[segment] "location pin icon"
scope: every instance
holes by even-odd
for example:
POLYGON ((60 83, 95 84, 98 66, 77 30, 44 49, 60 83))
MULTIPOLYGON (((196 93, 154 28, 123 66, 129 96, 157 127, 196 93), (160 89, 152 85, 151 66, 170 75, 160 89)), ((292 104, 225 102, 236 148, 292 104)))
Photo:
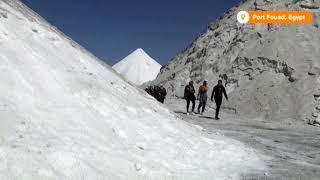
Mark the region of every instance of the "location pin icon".
POLYGON ((248 23, 249 19, 250 16, 249 16, 248 12, 244 11, 240 11, 237 15, 237 19, 239 23, 244 24, 248 23))
POLYGON ((246 17, 246 15, 244 14, 242 14, 241 17, 244 21, 246 17))

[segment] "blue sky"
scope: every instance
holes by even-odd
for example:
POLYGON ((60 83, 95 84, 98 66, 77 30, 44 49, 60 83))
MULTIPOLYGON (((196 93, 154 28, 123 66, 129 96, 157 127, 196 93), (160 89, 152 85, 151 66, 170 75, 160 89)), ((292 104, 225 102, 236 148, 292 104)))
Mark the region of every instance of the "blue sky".
POLYGON ((240 0, 226 0, 222 1, 218 0, 156 0, 158 1, 150 0, 21 0, 28 6, 62 31, 101 59, 112 65, 126 56, 137 48, 142 48, 160 63, 164 65, 179 52, 189 45, 209 24, 230 8, 240 2, 240 0))

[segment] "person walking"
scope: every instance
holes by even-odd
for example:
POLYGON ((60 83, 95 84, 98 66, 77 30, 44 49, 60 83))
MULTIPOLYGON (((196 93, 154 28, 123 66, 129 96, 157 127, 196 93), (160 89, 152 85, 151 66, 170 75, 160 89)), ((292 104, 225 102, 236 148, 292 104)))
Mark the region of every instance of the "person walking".
POLYGON ((198 112, 199 114, 203 115, 204 111, 206 107, 207 101, 207 97, 208 99, 207 94, 208 90, 207 81, 205 81, 204 80, 203 85, 202 84, 199 88, 198 96, 197 97, 199 101, 198 112), (200 111, 201 107, 202 109, 200 113, 200 111))
POLYGON ((218 86, 217 84, 213 89, 211 97, 211 101, 213 101, 213 97, 214 98, 216 105, 216 112, 215 119, 217 120, 221 119, 219 117, 219 113, 222 102, 223 97, 223 93, 225 97, 228 101, 228 98, 225 88, 222 84, 222 80, 219 80, 218 82, 218 86))
POLYGON ((189 115, 189 110, 190 102, 192 102, 192 109, 191 113, 194 113, 195 106, 195 102, 196 98, 195 95, 195 91, 193 83, 193 81, 190 81, 188 85, 185 87, 184 94, 184 98, 186 99, 187 103, 186 110, 187 108, 187 115, 189 115))

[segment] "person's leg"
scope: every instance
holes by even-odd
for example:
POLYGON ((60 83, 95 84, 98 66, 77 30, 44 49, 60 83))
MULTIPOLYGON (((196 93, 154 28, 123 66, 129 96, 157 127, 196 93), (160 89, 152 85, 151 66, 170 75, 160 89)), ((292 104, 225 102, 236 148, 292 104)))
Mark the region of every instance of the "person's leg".
POLYGON ((220 105, 217 103, 216 104, 216 113, 215 118, 218 118, 219 116, 220 105))
POLYGON ((185 100, 187 101, 187 105, 186 110, 187 108, 187 114, 189 111, 190 99, 185 100))
POLYGON ((192 112, 194 112, 195 106, 195 99, 192 99, 192 112))
POLYGON ((202 99, 200 98, 198 109, 198 113, 200 113, 200 109, 202 106, 202 99))
POLYGON ((215 99, 216 105, 216 118, 219 118, 219 113, 222 101, 223 100, 217 99, 215 99))
POLYGON ((206 106, 207 102, 207 98, 204 98, 203 101, 202 109, 202 113, 204 113, 206 106))

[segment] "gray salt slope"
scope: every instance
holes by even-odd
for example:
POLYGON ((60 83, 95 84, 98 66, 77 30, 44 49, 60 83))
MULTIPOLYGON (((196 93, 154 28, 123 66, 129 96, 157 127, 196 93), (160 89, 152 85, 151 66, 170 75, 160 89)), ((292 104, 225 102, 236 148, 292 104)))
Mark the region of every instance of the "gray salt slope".
POLYGON ((320 22, 318 4, 314 5, 307 1, 277 0, 270 1, 262 0, 248 0, 232 8, 216 21, 210 25, 206 31, 200 36, 187 48, 164 66, 153 84, 163 83, 172 97, 181 97, 183 93, 183 88, 189 80, 193 80, 198 84, 205 79, 209 81, 210 90, 215 85, 217 80, 221 78, 227 81, 227 90, 230 95, 230 103, 224 105, 224 108, 241 115, 271 119, 300 119, 313 121, 320 116, 315 96, 319 92, 320 58, 320 22), (246 25, 243 29, 236 19, 236 15, 239 11, 252 9, 261 10, 311 10, 314 15, 313 23, 306 25, 246 25), (301 8, 307 6, 313 9, 301 8), (311 115, 314 110, 314 116, 311 115))
POLYGON ((18 1, 12 0, 0 0, 0 7, 0 130, 0 179, 128 179, 186 177, 190 179, 218 177, 222 179, 229 178, 238 178, 242 174, 265 169, 264 164, 261 160, 259 154, 240 143, 215 134, 210 138, 196 127, 183 122, 173 114, 144 93, 133 87, 117 76, 115 72, 77 44, 63 35, 18 1))

